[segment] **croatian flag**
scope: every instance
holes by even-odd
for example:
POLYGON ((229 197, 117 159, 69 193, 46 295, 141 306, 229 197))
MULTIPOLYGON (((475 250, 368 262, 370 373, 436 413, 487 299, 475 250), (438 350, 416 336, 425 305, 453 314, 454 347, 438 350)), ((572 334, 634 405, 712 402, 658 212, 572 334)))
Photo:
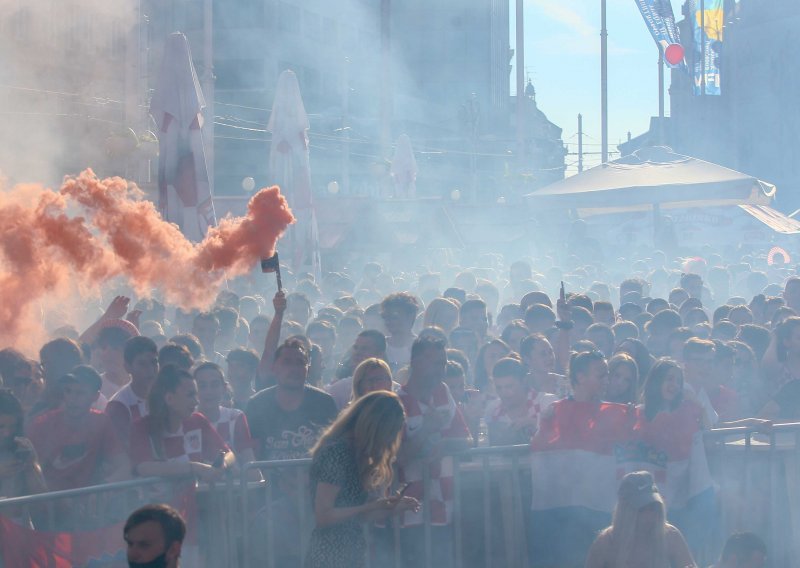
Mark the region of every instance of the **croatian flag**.
POLYGON ((533 437, 532 448, 533 510, 546 510, 567 507, 580 507, 611 514, 615 505, 617 488, 623 474, 617 464, 618 449, 632 441, 637 411, 626 404, 579 402, 569 399, 563 399, 552 404, 551 411, 542 416, 539 432, 533 437))
POLYGON ((568 398, 554 402, 542 416, 539 429, 531 442, 532 492, 531 541, 532 557, 536 559, 537 565, 550 566, 582 565, 587 551, 598 532, 610 524, 611 514, 616 502, 618 484, 625 472, 618 467, 617 458, 620 448, 632 441, 637 412, 633 406, 611 403, 579 402, 568 398))
POLYGON ((652 473, 668 508, 672 510, 685 508, 691 500, 712 488, 713 484, 708 465, 703 438, 702 421, 702 408, 692 401, 684 400, 679 408, 672 412, 660 412, 649 422, 644 415, 643 409, 637 409, 636 438, 619 452, 618 460, 626 472, 646 470, 652 473))

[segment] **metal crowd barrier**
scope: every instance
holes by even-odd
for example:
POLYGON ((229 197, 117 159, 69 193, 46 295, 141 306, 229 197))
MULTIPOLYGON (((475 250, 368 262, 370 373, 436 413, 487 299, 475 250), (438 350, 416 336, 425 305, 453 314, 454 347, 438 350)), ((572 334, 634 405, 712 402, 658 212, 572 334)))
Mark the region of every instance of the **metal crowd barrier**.
MULTIPOLYGON (((529 475, 528 445, 506 447, 476 448, 454 455, 454 490, 455 494, 452 524, 455 566, 481 566, 501 568, 526 565, 525 512, 530 502, 523 489, 531 484, 524 478, 529 475), (478 503, 472 503, 472 496, 480 496, 478 503), (482 550, 476 557, 474 549, 482 550), (465 495, 470 505, 465 504, 465 495)), ((310 458, 247 463, 242 469, 240 482, 241 502, 243 526, 242 539, 242 566, 262 566, 282 568, 295 564, 302 566, 303 559, 313 525, 313 511, 307 484, 310 458), (268 481, 255 488, 244 483, 252 469, 260 469, 268 481), (279 486, 286 483, 287 478, 293 481, 295 491, 290 494, 280 491, 279 486), (294 558, 286 558, 280 548, 288 544, 298 555, 294 558), (295 507, 294 514, 286 515, 283 505, 290 500, 295 507), (275 538, 279 530, 285 539, 275 538), (279 507, 275 502, 281 499, 285 500, 279 507)), ((423 476, 424 498, 422 503, 425 567, 432 568, 433 535, 430 514, 430 471, 426 468, 423 476)), ((389 553, 391 566, 400 566, 399 540, 395 528, 393 548, 389 553)), ((367 566, 386 567, 377 565, 373 554, 375 541, 372 534, 368 534, 367 540, 370 550, 367 566)))
POLYGON ((10 516, 27 519, 36 530, 51 531, 100 528, 121 520, 124 521, 132 510, 147 503, 166 501, 160 497, 165 493, 159 492, 159 501, 150 500, 146 497, 148 489, 163 488, 169 486, 169 481, 159 477, 150 477, 69 490, 55 491, 20 497, 0 499, 0 515, 10 516))
MULTIPOLYGON (((302 565, 315 518, 307 480, 311 459, 299 459, 245 463, 238 477, 229 476, 223 483, 197 490, 199 555, 207 566, 291 568, 302 565), (254 468, 263 471, 266 482, 248 481, 254 468)), ((714 540, 698 561, 701 566, 715 561, 725 538, 733 531, 751 530, 766 539, 769 550, 768 565, 775 568, 800 567, 800 422, 776 426, 766 435, 749 428, 716 429, 706 433, 706 451, 712 476, 716 483, 721 523, 714 540)), ((474 448, 453 456, 454 509, 451 531, 454 568, 508 568, 531 565, 527 550, 527 527, 530 504, 530 473, 529 446, 474 448)), ((81 514, 79 525, 89 528, 112 519, 124 520, 129 512, 149 501, 150 489, 166 485, 163 478, 148 478, 73 490, 0 500, 0 515, 13 511, 30 517, 38 530, 54 530, 63 522, 62 509, 81 514)), ((432 567, 433 551, 437 543, 430 515, 430 475, 427 470, 422 478, 425 488, 423 510, 424 566, 432 567)), ((369 567, 382 568, 400 566, 398 527, 395 531, 389 561, 376 561, 374 531, 368 531, 369 567)))
POLYGON ((761 432, 754 428, 744 427, 714 429, 706 433, 706 452, 712 477, 717 485, 720 511, 720 529, 708 555, 709 561, 715 561, 727 536, 734 532, 753 531, 764 539, 768 548, 768 565, 777 568, 800 568, 800 423, 775 424, 768 432, 761 432))
POLYGON ((282 568, 293 561, 289 552, 293 549, 300 553, 299 560, 301 566, 313 523, 313 516, 307 484, 308 474, 312 459, 298 459, 251 462, 244 465, 239 478, 242 528, 240 557, 242 566, 262 566, 266 563, 267 568, 282 568), (289 533, 287 537, 280 545, 289 548, 283 556, 278 556, 279 551, 276 546, 276 513, 283 513, 280 523, 282 529, 289 533), (253 469, 261 469, 266 482, 257 484, 247 483, 253 469))
POLYGON ((45 533, 64 533, 97 535, 93 531, 120 526, 118 537, 119 551, 125 548, 121 526, 133 510, 150 503, 168 503, 180 508, 185 505, 192 510, 187 511, 195 521, 196 542, 187 543, 184 549, 184 556, 188 566, 238 566, 236 551, 231 544, 236 542, 231 533, 232 529, 225 520, 235 517, 231 505, 236 503, 236 489, 230 478, 224 483, 216 486, 196 486, 193 477, 148 477, 100 485, 12 498, 0 498, 0 514, 23 528, 45 533))

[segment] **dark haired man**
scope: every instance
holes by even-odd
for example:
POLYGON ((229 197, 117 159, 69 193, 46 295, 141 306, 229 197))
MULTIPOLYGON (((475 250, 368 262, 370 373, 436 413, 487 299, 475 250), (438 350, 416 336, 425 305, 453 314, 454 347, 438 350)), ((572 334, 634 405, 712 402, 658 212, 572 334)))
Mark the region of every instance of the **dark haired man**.
MULTIPOLYGON (((276 349, 270 370, 277 384, 261 391, 252 397, 247 404, 245 412, 251 431, 256 459, 262 460, 275 460, 301 458, 307 457, 320 434, 337 416, 336 404, 331 396, 323 391, 307 384, 310 362, 309 352, 306 345, 300 338, 289 338, 276 349)), ((290 471, 271 469, 269 482, 280 490, 274 493, 274 502, 270 505, 275 518, 281 519, 280 536, 275 539, 276 547, 272 552, 277 560, 277 566, 296 566, 300 564, 299 552, 296 546, 301 530, 294 513, 300 506, 299 496, 307 493, 308 489, 302 476, 296 475, 296 470, 290 471)))
POLYGON ((309 368, 309 354, 304 344, 298 339, 290 338, 276 349, 271 370, 277 384, 260 392, 251 398, 246 407, 246 413, 252 436, 256 444, 255 453, 257 458, 270 460, 306 457, 322 429, 334 420, 338 412, 333 398, 323 391, 306 384, 309 368))
POLYGON ((461 305, 459 312, 459 326, 464 327, 473 331, 477 334, 480 342, 482 343, 486 341, 489 324, 487 309, 487 305, 483 300, 475 299, 473 300, 468 300, 461 305))
POLYGON ((130 568, 140 568, 153 567, 178 568, 182 546, 186 533, 186 523, 177 511, 168 505, 156 504, 142 507, 133 512, 128 518, 123 529, 124 538, 127 545, 127 560, 130 568))
MULTIPOLYGON (((400 481, 409 484, 406 494, 422 501, 425 490, 423 482, 425 468, 430 472, 430 519, 433 538, 433 564, 443 568, 451 565, 452 543, 451 525, 453 508, 453 458, 444 455, 470 446, 471 438, 466 423, 444 381, 447 360, 444 341, 428 337, 420 337, 412 344, 409 380, 400 390, 399 395, 407 414, 405 434, 398 459, 400 481)), ((417 566, 424 563, 424 547, 423 518, 420 512, 406 512, 402 519, 401 543, 404 566, 417 566)))
POLYGON ((81 365, 59 379, 59 386, 63 393, 63 406, 40 416, 31 424, 29 436, 37 452, 49 490, 62 490, 78 488, 123 479, 128 470, 128 461, 123 448, 116 435, 108 416, 91 408, 101 393, 101 377, 93 368, 81 365))
POLYGON ((101 394, 110 399, 121 388, 130 381, 130 377, 124 366, 124 347, 127 340, 134 336, 129 329, 119 326, 109 325, 100 329, 92 348, 92 360, 97 362, 97 368, 102 372, 101 376, 103 381, 101 389, 101 394))
POLYGON ((58 386, 58 379, 69 372, 76 366, 83 363, 83 355, 80 347, 73 339, 59 338, 46 343, 40 350, 40 361, 42 368, 45 387, 38 400, 31 409, 29 418, 33 418, 48 411, 55 409, 60 405, 62 394, 58 386))
POLYGON ((138 336, 130 339, 126 342, 124 352, 125 367, 131 377, 130 382, 117 392, 109 402, 105 410, 115 427, 120 440, 127 445, 132 422, 147 415, 147 399, 151 387, 155 380, 159 370, 158 349, 154 341, 148 337, 138 336))
POLYGON ((227 378, 233 391, 233 407, 244 410, 249 400, 256 392, 254 387, 256 379, 259 362, 259 357, 253 349, 237 348, 230 351, 226 357, 227 369, 227 378))
POLYGON ((387 333, 387 346, 386 350, 387 360, 391 368, 395 372, 409 363, 411 352, 411 347, 416 337, 412 331, 419 309, 419 303, 413 295, 407 292, 398 292, 386 296, 381 303, 381 314, 387 333))

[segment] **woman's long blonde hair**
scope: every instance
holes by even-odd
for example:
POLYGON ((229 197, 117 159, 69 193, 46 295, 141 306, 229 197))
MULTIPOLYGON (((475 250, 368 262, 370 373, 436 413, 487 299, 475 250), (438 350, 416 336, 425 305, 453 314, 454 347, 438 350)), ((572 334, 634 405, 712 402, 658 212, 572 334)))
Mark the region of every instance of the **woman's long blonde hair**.
POLYGON ((352 441, 358 470, 363 487, 367 490, 371 490, 390 485, 392 480, 392 464, 399 448, 405 420, 404 409, 398 396, 388 391, 378 391, 367 394, 355 401, 341 413, 335 422, 324 432, 310 452, 313 458, 322 447, 347 438, 352 441))
MULTIPOLYGON (((612 525, 604 530, 602 534, 607 534, 611 540, 611 565, 617 567, 629 566, 630 555, 634 547, 634 542, 637 537, 636 529, 640 510, 629 505, 619 499, 613 514, 612 525)), ((667 559, 665 538, 667 523, 664 503, 660 496, 657 496, 659 518, 655 521, 653 532, 646 537, 651 541, 645 544, 645 549, 650 551, 648 563, 640 568, 663 568, 667 559)))

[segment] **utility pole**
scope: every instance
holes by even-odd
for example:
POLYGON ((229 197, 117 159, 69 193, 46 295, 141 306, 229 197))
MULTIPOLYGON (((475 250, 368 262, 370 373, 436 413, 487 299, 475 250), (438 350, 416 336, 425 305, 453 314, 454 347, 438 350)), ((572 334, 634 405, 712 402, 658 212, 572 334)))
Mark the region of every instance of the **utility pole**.
POLYGON ((517 127, 516 134, 517 158, 518 166, 521 168, 524 162, 524 110, 525 100, 524 91, 525 87, 524 80, 524 19, 523 0, 516 0, 516 41, 515 54, 516 76, 516 101, 517 127))
POLYGON ((578 114, 578 173, 582 173, 584 168, 583 159, 583 135, 582 114, 578 114))
POLYGON ((659 108, 659 118, 661 119, 665 118, 665 102, 664 89, 665 85, 664 64, 664 51, 663 47, 659 42, 658 47, 659 52, 658 63, 658 74, 659 96, 658 100, 659 108))
POLYGON ((342 105, 343 109, 342 133, 343 137, 342 168, 342 183, 344 192, 349 195, 350 193, 350 136, 349 113, 349 104, 350 82, 349 78, 350 64, 350 59, 345 56, 343 78, 344 84, 342 105))
POLYGON ((607 94, 608 89, 607 80, 607 47, 606 6, 607 0, 601 0, 601 100, 601 155, 602 163, 608 162, 608 101, 607 94))
POLYGON ((380 132, 381 158, 389 159, 391 144, 391 124, 392 88, 391 81, 392 77, 391 68, 391 0, 381 0, 380 24, 381 38, 381 70, 380 103, 380 132))
POLYGON ((658 97, 658 115, 659 119, 658 123, 657 134, 658 139, 657 142, 660 145, 665 143, 665 137, 664 132, 665 126, 664 122, 665 114, 665 98, 664 89, 665 85, 664 66, 664 47, 659 43, 657 43, 659 52, 658 63, 658 86, 659 90, 658 97))

